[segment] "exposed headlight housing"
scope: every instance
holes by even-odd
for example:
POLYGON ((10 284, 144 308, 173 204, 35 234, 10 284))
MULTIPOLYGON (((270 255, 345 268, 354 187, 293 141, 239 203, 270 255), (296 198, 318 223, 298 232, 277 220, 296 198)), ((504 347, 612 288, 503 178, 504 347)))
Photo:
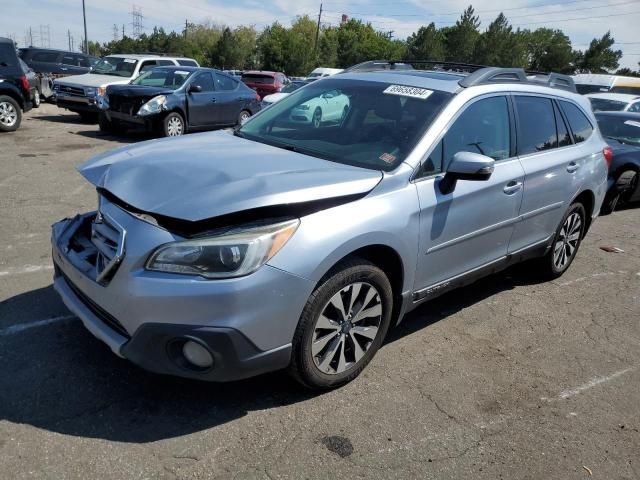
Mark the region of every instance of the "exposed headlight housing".
POLYGON ((199 276, 212 279, 219 278, 233 278, 251 274, 267 262, 283 247, 299 226, 300 221, 296 219, 267 226, 229 232, 223 235, 199 239, 175 242, 164 245, 155 250, 149 258, 146 264, 147 270, 199 276))
POLYGON ((103 87, 98 87, 96 90, 96 95, 99 96, 105 96, 106 92, 106 87, 102 86, 103 87))
POLYGON ((163 107, 166 102, 166 95, 159 95, 154 97, 140 107, 136 115, 143 116, 156 114, 162 111, 163 107))

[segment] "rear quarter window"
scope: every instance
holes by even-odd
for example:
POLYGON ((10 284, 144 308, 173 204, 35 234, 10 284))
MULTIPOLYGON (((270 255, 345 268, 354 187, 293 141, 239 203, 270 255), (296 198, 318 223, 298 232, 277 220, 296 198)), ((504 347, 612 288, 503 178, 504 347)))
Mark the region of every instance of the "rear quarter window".
POLYGON ((558 143, 555 117, 552 100, 544 97, 526 96, 514 96, 517 113, 518 123, 518 155, 525 155, 539 152, 559 147, 558 143))
POLYGON ((561 107, 569 123, 569 126, 573 134, 575 143, 579 143, 584 141, 590 137, 593 131, 593 126, 590 121, 582 111, 573 103, 565 101, 559 101, 561 107))
POLYGON ((11 44, 4 43, 0 45, 0 67, 16 67, 18 64, 18 58, 15 50, 11 44))
POLYGON ((178 60, 177 60, 179 65, 184 66, 190 66, 197 67, 198 65, 195 61, 186 59, 180 59, 178 60))

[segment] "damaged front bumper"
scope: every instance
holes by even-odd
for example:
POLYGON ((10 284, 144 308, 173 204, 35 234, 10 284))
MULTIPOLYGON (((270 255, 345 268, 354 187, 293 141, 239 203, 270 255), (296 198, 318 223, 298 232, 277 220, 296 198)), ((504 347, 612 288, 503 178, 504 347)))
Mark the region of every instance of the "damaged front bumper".
POLYGON ((115 354, 153 372, 214 381, 235 380, 286 367, 290 361, 291 342, 301 311, 314 286, 311 282, 266 265, 247 277, 219 280, 207 280, 199 277, 147 271, 143 268, 149 254, 158 246, 177 239, 170 232, 138 219, 111 203, 103 200, 99 214, 92 212, 56 223, 52 229, 52 249, 55 268, 54 287, 70 310, 81 319, 86 328, 96 337, 108 345, 115 354), (206 369, 192 369, 173 346, 191 338, 206 348, 213 358, 213 367, 206 369), (120 248, 121 256, 114 264, 100 241, 108 237, 120 248), (101 221, 118 232, 118 236, 99 226, 101 221), (95 234, 96 222, 103 235, 95 234), (110 270, 100 279, 101 275, 110 264, 110 270))

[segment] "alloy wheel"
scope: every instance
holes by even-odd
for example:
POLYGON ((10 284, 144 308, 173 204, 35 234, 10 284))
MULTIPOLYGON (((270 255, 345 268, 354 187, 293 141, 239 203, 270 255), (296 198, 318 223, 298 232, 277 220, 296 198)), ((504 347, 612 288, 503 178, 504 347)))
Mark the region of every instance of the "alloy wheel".
POLYGON ((241 126, 242 125, 250 118, 250 114, 248 112, 244 111, 240 114, 239 122, 241 126))
POLYGON ((312 338, 311 350, 314 363, 321 372, 327 374, 340 374, 352 368, 360 362, 377 337, 382 319, 383 312, 380 294, 374 286, 366 282, 356 282, 346 286, 332 296, 317 319, 312 338))
POLYGON ((554 266, 559 270, 563 270, 570 262, 575 254, 579 243, 582 232, 582 219, 579 213, 575 212, 568 216, 563 225, 556 240, 553 257, 554 266))
POLYGON ((314 128, 319 128, 321 124, 322 117, 322 113, 320 109, 318 108, 314 111, 312 120, 314 128))
POLYGON ((13 127, 17 120, 17 113, 14 106, 8 102, 0 102, 0 122, 6 127, 13 127))
POLYGON ((183 123, 181 119, 177 117, 173 117, 168 120, 167 127, 168 136, 179 136, 183 134, 183 123))

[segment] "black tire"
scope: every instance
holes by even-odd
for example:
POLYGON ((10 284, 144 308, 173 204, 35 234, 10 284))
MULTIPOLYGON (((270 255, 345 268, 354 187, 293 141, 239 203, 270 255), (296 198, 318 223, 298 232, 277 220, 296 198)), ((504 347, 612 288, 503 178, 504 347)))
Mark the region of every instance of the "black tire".
POLYGON ((186 126, 183 117, 177 112, 171 112, 165 116, 162 123, 162 132, 165 137, 180 136, 186 133, 186 126))
POLYGON ((239 113, 237 121, 237 125, 241 125, 248 120, 251 116, 251 112, 247 110, 243 110, 239 113))
MULTIPOLYGON (((317 389, 330 389, 346 384, 357 377, 368 364, 380 347, 385 337, 391 321, 393 305, 393 296, 391 284, 383 271, 375 265, 363 259, 353 258, 336 266, 320 281, 305 305, 295 332, 292 344, 292 358, 288 371, 295 379, 308 388, 317 389), (367 322, 367 318, 358 320, 358 315, 352 316, 357 306, 360 311, 371 310, 371 306, 376 307, 380 306, 380 314, 368 320, 378 321, 376 337, 367 343, 367 338, 359 337, 364 343, 363 354, 359 360, 353 361, 343 372, 324 373, 315 362, 319 361, 312 352, 312 344, 321 314, 326 313, 331 299, 338 295, 346 295, 347 288, 353 310, 348 317, 348 330, 342 328, 333 339, 338 340, 343 335, 345 344, 341 348, 342 361, 349 351, 355 353, 351 328, 369 328, 358 321, 367 322), (378 294, 365 305, 370 286, 378 294), (354 287, 357 283, 362 286, 358 288, 358 292, 353 299, 354 287)), ((335 361, 341 361, 332 354, 335 361)), ((327 342, 327 350, 332 348, 327 342)))
POLYGON ((612 213, 617 206, 629 202, 633 196, 638 184, 639 173, 632 169, 622 171, 617 177, 615 185, 611 189, 606 195, 601 208, 600 213, 604 215, 612 213))
POLYGON ((0 131, 7 132, 15 131, 20 127, 22 116, 22 111, 20 106, 14 98, 4 95, 0 95, 0 131))
POLYGON ((322 119, 322 111, 320 107, 316 107, 313 114, 311 122, 313 127, 318 129, 321 125, 322 119))
POLYGON ((101 132, 105 134, 110 134, 114 133, 114 127, 112 122, 108 119, 104 113, 101 113, 99 117, 99 121, 98 121, 100 133, 101 132))
POLYGON ((563 217, 557 229, 549 252, 543 257, 538 260, 540 273, 547 279, 554 279, 559 277, 565 273, 573 261, 578 251, 585 233, 586 221, 586 214, 584 206, 580 203, 573 203, 563 217), (569 219, 576 213, 580 220, 580 224, 577 230, 578 236, 572 250, 569 248, 573 243, 566 240, 576 233, 573 229, 575 227, 568 225, 569 219), (559 262, 556 254, 558 248, 567 253, 566 260, 559 262))
POLYGON ((80 118, 83 123, 95 123, 99 121, 99 114, 92 112, 78 112, 80 118))

